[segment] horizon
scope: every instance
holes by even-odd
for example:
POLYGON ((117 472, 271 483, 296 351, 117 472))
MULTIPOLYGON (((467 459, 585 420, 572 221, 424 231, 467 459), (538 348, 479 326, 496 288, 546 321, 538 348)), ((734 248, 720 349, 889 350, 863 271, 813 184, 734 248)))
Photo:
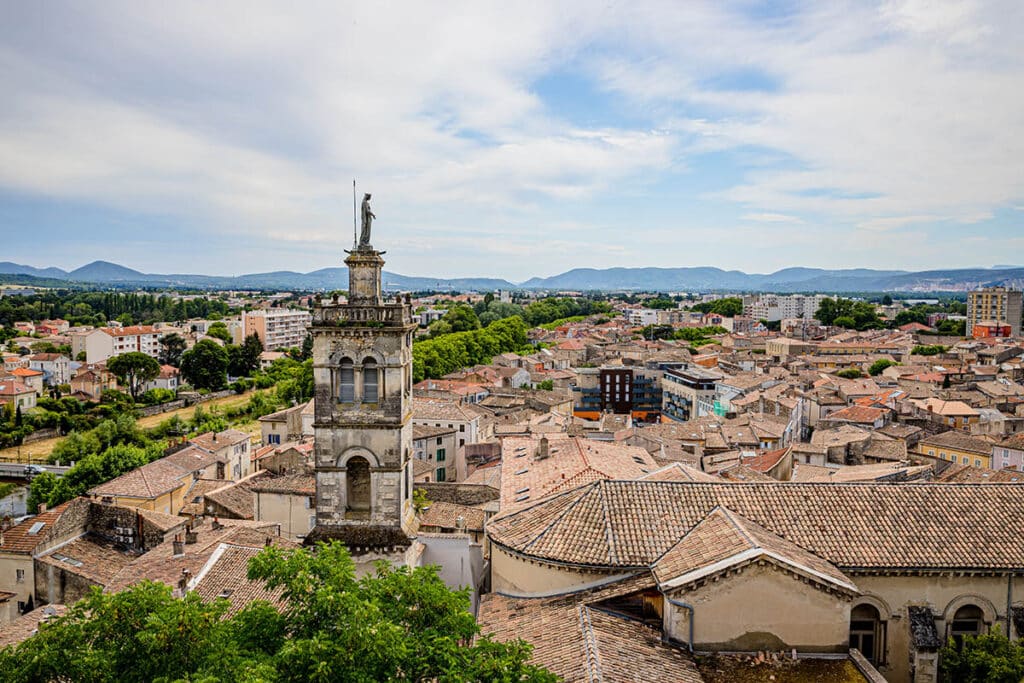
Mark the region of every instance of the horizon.
POLYGON ((112 2, 9 4, 0 9, 0 155, 0 228, 5 233, 3 260, 70 270, 99 259, 148 273, 309 272, 338 265, 351 240, 352 182, 373 195, 374 241, 389 252, 389 270, 454 278, 489 276, 519 282, 576 268, 706 267, 768 274, 789 267, 922 271, 974 267, 963 264, 1024 261, 1024 140, 1015 134, 1024 118, 1023 5, 997 0, 950 4, 883 1, 868 3, 660 3, 622 7, 573 2, 507 7, 469 3, 443 11, 410 3, 391 13, 356 5, 312 7, 230 3, 163 6, 112 2))
MULTIPOLYGON (((560 272, 533 276, 520 280, 514 280, 495 275, 482 275, 450 276, 434 273, 401 273, 386 267, 387 272, 411 278, 437 278, 443 280, 466 279, 500 279, 516 285, 521 285, 533 279, 542 279, 554 277, 578 270, 589 270, 602 271, 614 268, 634 270, 715 269, 725 273, 738 272, 752 276, 768 276, 788 270, 820 270, 828 272, 857 271, 900 272, 909 273, 939 271, 972 270, 987 270, 992 271, 1024 269, 1024 265, 995 264, 991 266, 962 266, 954 268, 928 268, 917 270, 871 268, 864 266, 856 266, 832 269, 801 265, 788 266, 770 271, 752 272, 712 265, 664 267, 656 266, 611 266, 607 268, 595 268, 588 266, 575 266, 560 272)), ((136 271, 143 275, 168 275, 233 278, 277 272, 305 275, 333 268, 346 269, 345 264, 303 271, 283 269, 272 271, 256 271, 233 274, 201 272, 168 271, 164 272, 140 270, 131 266, 102 259, 96 259, 72 268, 53 265, 45 266, 7 261, 1 262, 43 270, 53 267, 70 274, 79 269, 98 264, 109 265, 136 271)), ((0 271, 0 275, 6 274, 0 271)))

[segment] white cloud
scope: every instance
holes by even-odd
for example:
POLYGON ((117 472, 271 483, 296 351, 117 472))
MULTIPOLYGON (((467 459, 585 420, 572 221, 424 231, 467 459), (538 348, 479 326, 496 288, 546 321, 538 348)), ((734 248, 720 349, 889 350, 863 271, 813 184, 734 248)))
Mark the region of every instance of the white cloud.
POLYGON ((581 265, 634 265, 705 257, 727 267, 761 264, 771 249, 752 254, 706 251, 695 256, 682 246, 702 232, 743 234, 767 246, 779 233, 745 232, 736 223, 816 226, 793 234, 794 248, 775 256, 821 266, 814 239, 874 235, 900 246, 908 228, 934 242, 940 225, 969 224, 983 231, 991 215, 1024 202, 1024 136, 1023 50, 1024 8, 1016 2, 805 3, 786 16, 754 18, 747 3, 650 1, 640 5, 573 2, 494 3, 478 2, 371 4, 235 2, 7 4, 0 15, 0 188, 20 195, 76 201, 179 220, 251 245, 279 242, 317 257, 347 244, 351 179, 374 191, 381 226, 396 243, 394 269, 426 273, 418 255, 429 250, 439 274, 466 275, 500 269, 510 277, 581 265), (538 77, 567 72, 588 76, 613 98, 595 125, 582 125, 570 106, 559 110, 534 90, 538 77), (696 199, 675 199, 663 186, 669 174, 702 175, 702 158, 734 152, 740 171, 701 186, 696 199), (635 219, 626 209, 606 215, 615 200, 650 212, 635 219), (404 248, 424 240, 444 246, 433 250, 404 248))

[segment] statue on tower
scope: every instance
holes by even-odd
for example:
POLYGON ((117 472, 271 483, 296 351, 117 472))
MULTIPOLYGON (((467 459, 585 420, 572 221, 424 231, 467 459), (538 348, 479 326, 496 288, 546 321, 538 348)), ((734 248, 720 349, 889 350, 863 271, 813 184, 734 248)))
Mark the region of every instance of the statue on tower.
POLYGON ((361 222, 362 224, 360 237, 357 249, 367 249, 371 248, 370 242, 372 222, 375 216, 371 209, 370 205, 371 193, 365 193, 362 201, 361 210, 361 222))

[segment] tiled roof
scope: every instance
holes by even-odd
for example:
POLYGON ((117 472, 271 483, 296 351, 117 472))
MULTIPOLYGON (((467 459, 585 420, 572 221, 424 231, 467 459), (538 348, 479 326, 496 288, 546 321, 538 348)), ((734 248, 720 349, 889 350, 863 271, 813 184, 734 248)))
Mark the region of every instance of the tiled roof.
POLYGON ((827 582, 846 590, 857 591, 851 581, 832 564, 723 507, 716 507, 655 562, 652 570, 660 585, 674 587, 716 573, 726 567, 767 556, 819 581, 827 582))
POLYGON ((74 501, 69 501, 43 513, 27 519, 0 534, 0 553, 31 553, 41 541, 45 539, 55 523, 70 505, 78 504, 74 501))
POLYGON ((38 631, 40 623, 63 616, 68 609, 63 605, 47 605, 33 610, 9 622, 0 624, 0 648, 18 644, 32 636, 38 631))
POLYGON ((856 423, 866 423, 870 424, 885 416, 889 411, 885 409, 871 407, 859 405, 852 405, 829 414, 825 419, 831 421, 846 421, 856 423))
POLYGON ((703 679, 690 658, 683 649, 663 643, 660 631, 649 626, 612 615, 583 603, 538 599, 518 599, 490 593, 482 601, 479 618, 482 633, 503 641, 521 638, 532 644, 531 662, 544 666, 568 683, 659 681, 674 681, 680 683, 701 683, 703 679))
POLYGON ((114 543, 87 535, 62 545, 42 556, 36 558, 38 562, 49 565, 84 578, 98 586, 106 586, 122 568, 131 563, 137 556, 121 551, 114 543))
POLYGON ((921 439, 918 446, 928 446, 953 449, 986 455, 991 455, 992 444, 985 440, 957 430, 952 430, 921 439))
POLYGON ((238 482, 229 483, 204 495, 204 499, 211 501, 221 506, 240 519, 252 519, 254 515, 254 504, 255 498, 251 487, 273 476, 270 472, 262 471, 238 482))
POLYGON ((657 469, 657 463, 644 448, 617 443, 606 443, 584 438, 553 435, 549 437, 508 437, 502 442, 502 508, 538 499, 553 492, 571 488, 600 479, 631 479, 638 478, 657 469), (537 453, 544 438, 548 443, 548 457, 538 459, 537 453))
POLYGON ((315 477, 311 474, 300 473, 279 476, 262 478, 250 485, 251 491, 311 496, 315 494, 315 477))
POLYGON ((487 525, 491 542, 530 558, 606 568, 647 567, 718 506, 724 506, 841 568, 981 568, 1004 569, 1024 565, 1024 545, 1019 542, 1015 524, 1024 503, 1024 487, 995 485, 869 484, 797 483, 725 483, 719 484, 639 481, 599 481, 497 516, 487 525))
POLYGON ((269 591, 263 582, 248 579, 247 574, 249 560, 256 556, 263 548, 221 543, 196 575, 190 589, 206 601, 213 601, 220 597, 226 598, 231 604, 228 614, 236 612, 255 600, 264 600, 279 606, 283 605, 282 594, 285 588, 281 587, 269 591))
POLYGON ((449 529, 456 529, 458 517, 462 517, 464 521, 464 530, 469 531, 483 531, 485 515, 483 510, 477 507, 468 506, 445 502, 432 502, 421 516, 420 521, 421 527, 435 527, 449 529))
POLYGON ((149 499, 154 499, 183 485, 184 480, 192 477, 191 471, 165 459, 160 459, 139 467, 88 491, 93 496, 116 496, 149 499))
POLYGON ((277 524, 248 522, 236 520, 223 520, 221 529, 213 529, 211 522, 199 522, 195 528, 196 542, 183 544, 183 555, 174 555, 173 538, 168 539, 122 568, 107 584, 106 591, 119 591, 144 580, 161 582, 176 588, 184 568, 195 576, 221 542, 261 548, 270 540, 272 544, 292 548, 299 545, 277 535, 277 524))
POLYGON ((223 458, 215 455, 206 450, 197 447, 193 445, 190 445, 185 448, 170 455, 164 457, 163 460, 173 463, 186 470, 191 471, 196 471, 201 470, 219 461, 224 462, 223 458))
POLYGON ((939 474, 936 475, 934 481, 940 483, 1000 483, 1007 484, 1024 483, 1024 472, 1009 470, 995 470, 956 464, 951 464, 939 474))
POLYGON ((229 429, 218 433, 209 432, 190 438, 189 442, 197 447, 210 451, 215 451, 223 448, 227 446, 243 442, 251 438, 249 434, 237 430, 229 429))
POLYGON ((653 481, 686 481, 709 482, 717 482, 718 478, 695 468, 678 462, 674 462, 650 473, 643 476, 639 479, 653 481))

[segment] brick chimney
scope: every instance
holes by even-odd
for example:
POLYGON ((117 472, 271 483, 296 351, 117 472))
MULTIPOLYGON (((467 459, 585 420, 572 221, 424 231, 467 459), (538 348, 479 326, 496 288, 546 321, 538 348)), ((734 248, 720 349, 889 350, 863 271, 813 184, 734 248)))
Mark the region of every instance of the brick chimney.
POLYGON ((177 557, 184 555, 184 543, 181 535, 176 535, 172 542, 173 551, 172 556, 177 557))

